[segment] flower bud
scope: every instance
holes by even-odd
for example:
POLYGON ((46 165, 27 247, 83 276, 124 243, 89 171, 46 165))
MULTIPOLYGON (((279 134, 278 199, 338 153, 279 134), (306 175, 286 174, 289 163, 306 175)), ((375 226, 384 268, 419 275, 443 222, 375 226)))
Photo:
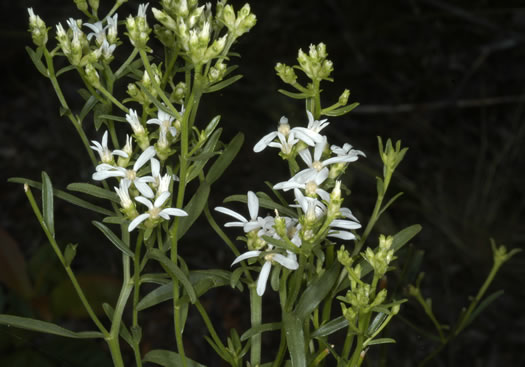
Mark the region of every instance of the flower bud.
POLYGON ((82 12, 87 12, 88 10, 88 5, 86 0, 74 0, 74 2, 79 10, 82 12))
POLYGON ((28 8, 29 20, 29 30, 31 33, 34 44, 39 47, 45 46, 48 40, 48 31, 46 26, 43 20, 37 15, 35 15, 32 8, 28 8))
POLYGON ((95 13, 98 11, 99 5, 99 0, 88 0, 89 4, 95 13))
POLYGON ((181 104, 183 103, 186 92, 186 84, 183 82, 179 82, 175 87, 170 97, 177 103, 181 104))
POLYGON ((277 74, 283 81, 284 82, 288 84, 295 84, 297 77, 293 68, 284 64, 280 63, 277 63, 275 67, 277 74))
POLYGON ((94 87, 96 88, 100 87, 100 82, 98 73, 94 67, 93 64, 87 64, 85 68, 86 78, 89 83, 94 87))
POLYGON ((338 103, 343 106, 347 104, 350 95, 350 91, 347 89, 345 89, 339 98, 338 103))
POLYGON ((175 20, 171 17, 165 12, 152 7, 152 11, 155 18, 165 27, 170 30, 175 31, 177 27, 175 20))

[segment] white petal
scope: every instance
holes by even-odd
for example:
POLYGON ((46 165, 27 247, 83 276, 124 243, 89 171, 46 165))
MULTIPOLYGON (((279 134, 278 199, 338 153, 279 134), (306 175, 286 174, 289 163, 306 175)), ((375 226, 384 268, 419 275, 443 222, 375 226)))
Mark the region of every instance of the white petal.
POLYGON ((259 201, 257 197, 254 192, 250 191, 249 191, 247 197, 248 195, 248 206, 250 217, 253 220, 257 218, 259 206, 259 201))
POLYGON ((135 200, 143 204, 148 207, 148 211, 149 210, 153 209, 153 205, 151 201, 150 200, 146 198, 141 196, 137 196, 136 198, 135 196, 135 200))
POLYGON ((330 201, 330 194, 326 191, 322 189, 318 188, 316 191, 316 192, 322 200, 324 200, 328 202, 330 201))
POLYGON ((311 167, 313 162, 312 159, 312 157, 310 152, 308 149, 304 149, 299 152, 299 154, 308 167, 311 167))
POLYGON ((266 288, 266 284, 270 273, 271 267, 271 262, 267 261, 263 266, 260 273, 257 283, 257 288, 256 290, 258 295, 261 296, 264 294, 266 288))
POLYGON ((243 227, 244 231, 247 233, 255 229, 260 228, 261 228, 261 224, 256 221, 251 221, 249 222, 244 224, 243 227))
POLYGON ((102 171, 96 172, 92 175, 92 179, 97 181, 104 180, 110 177, 123 177, 124 175, 122 172, 114 170, 104 170, 102 171))
POLYGON ((352 234, 352 233, 345 231, 329 231, 328 235, 326 236, 333 237, 345 240, 351 240, 355 239, 355 235, 352 234))
POLYGON ((241 215, 236 212, 233 211, 233 210, 223 207, 216 207, 215 210, 224 214, 230 215, 231 216, 235 218, 244 223, 246 223, 249 221, 241 215))
POLYGON ((156 200, 155 199, 154 206, 158 208, 162 206, 168 198, 170 196, 170 192, 168 191, 166 191, 162 193, 161 194, 156 200))
POLYGON ((155 147, 151 146, 144 150, 135 163, 133 167, 133 171, 138 171, 142 166, 152 158, 156 155, 155 147))
POLYGON ((144 196, 148 198, 153 198, 154 196, 154 194, 151 188, 144 182, 138 179, 137 179, 133 181, 133 182, 138 191, 144 196))
POLYGON ((165 219, 169 219, 168 215, 169 216, 187 216, 188 214, 183 210, 175 208, 166 208, 162 210, 161 210, 159 214, 161 216, 165 219))
POLYGON ((314 151, 314 157, 315 161, 320 161, 321 157, 327 143, 327 139, 324 135, 322 141, 316 144, 314 151))
POLYGON ((296 270, 299 266, 298 262, 297 261, 296 255, 292 253, 291 255, 289 254, 288 256, 284 256, 280 254, 275 254, 272 256, 272 260, 278 263, 284 267, 289 269, 292 270, 296 270))
POLYGON ((147 120, 146 124, 155 124, 160 125, 162 124, 161 120, 158 119, 158 118, 155 118, 147 120))
POLYGON ((359 222, 359 220, 354 216, 349 208, 343 207, 341 209, 340 207, 340 212, 345 218, 350 219, 356 222, 359 222))
POLYGON ((135 228, 141 223, 147 219, 150 215, 149 213, 145 213, 138 216, 129 224, 128 228, 128 232, 130 232, 135 228))
POLYGON ((361 224, 360 223, 352 222, 354 221, 335 219, 337 220, 333 220, 330 225, 331 227, 335 227, 347 229, 356 229, 361 228, 361 224))
POLYGON ((319 185, 325 181, 328 177, 329 173, 329 169, 325 167, 319 171, 315 178, 315 182, 318 186, 319 185))
POLYGON ((245 223, 243 222, 228 222, 223 225, 226 227, 244 227, 245 223))
POLYGON ((113 150, 112 153, 114 155, 120 156, 124 158, 129 158, 129 155, 125 152, 122 150, 113 150))
POLYGON ((150 160, 151 170, 151 175, 154 177, 156 177, 160 175, 160 163, 157 159, 153 158, 150 160))
POLYGON ((271 141, 277 136, 277 132, 274 131, 266 135, 261 139, 259 141, 254 147, 253 149, 256 153, 260 152, 266 148, 271 141))
POLYGON ((248 251, 244 253, 239 256, 232 262, 231 266, 232 266, 242 261, 250 258, 257 257, 261 254, 261 251, 255 250, 251 250, 253 251, 248 251))

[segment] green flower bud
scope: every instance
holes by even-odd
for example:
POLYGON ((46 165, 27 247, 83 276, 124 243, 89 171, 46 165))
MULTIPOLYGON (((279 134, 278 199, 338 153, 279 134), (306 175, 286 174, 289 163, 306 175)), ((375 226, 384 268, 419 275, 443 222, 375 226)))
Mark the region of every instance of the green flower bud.
POLYGON ((353 261, 349 253, 345 248, 343 244, 337 252, 337 258, 339 262, 340 263, 344 266, 346 267, 350 267, 352 265, 353 261))
POLYGON ((98 11, 99 5, 99 0, 88 0, 89 4, 95 13, 98 11))
POLYGON ((64 258, 65 266, 69 268, 76 255, 76 249, 78 245, 79 244, 73 244, 69 243, 66 247, 64 255, 64 258))
POLYGON ((48 31, 46 26, 43 20, 37 15, 35 15, 32 8, 28 8, 29 20, 29 30, 31 33, 34 44, 39 47, 45 46, 48 40, 48 31))
POLYGON ((346 88, 339 98, 338 103, 343 106, 347 104, 350 95, 350 91, 347 89, 346 88))
POLYGON ((391 312, 394 316, 395 315, 399 313, 400 309, 400 305, 398 304, 397 304, 393 306, 392 305, 391 312))
POLYGON ((179 82, 175 87, 170 97, 173 100, 177 103, 181 104, 183 103, 186 92, 186 84, 183 82, 179 82))
POLYGON ((277 63, 275 67, 277 74, 283 81, 284 82, 288 84, 295 84, 297 77, 293 68, 284 64, 280 63, 277 63))
POLYGON ((94 64, 87 64, 85 67, 86 78, 89 83, 94 87, 96 88, 100 87, 100 82, 98 73, 93 65, 94 64))
POLYGON ((88 10, 88 5, 86 0, 74 0, 74 2, 79 10, 83 12, 87 12, 88 10))
POLYGON ((165 12, 152 7, 152 11, 155 18, 165 27, 170 30, 175 31, 177 27, 176 21, 165 12))

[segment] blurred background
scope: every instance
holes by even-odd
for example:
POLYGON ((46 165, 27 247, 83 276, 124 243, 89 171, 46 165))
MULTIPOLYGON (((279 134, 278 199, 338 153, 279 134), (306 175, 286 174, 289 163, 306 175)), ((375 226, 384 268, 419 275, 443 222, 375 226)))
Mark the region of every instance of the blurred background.
MULTIPOLYGON (((399 269, 390 276, 397 298, 407 297, 400 273, 412 258, 420 259, 418 271, 426 272, 421 287, 424 297, 432 297, 434 313, 441 322, 454 325, 461 310, 482 284, 493 262, 488 238, 512 248, 525 246, 525 123, 525 8, 522 1, 410 0, 388 1, 344 0, 294 0, 272 1, 252 0, 251 6, 258 19, 256 27, 233 48, 243 56, 237 62, 243 79, 219 93, 205 96, 197 120, 204 124, 220 112, 226 141, 240 131, 246 134, 244 149, 214 188, 209 204, 213 208, 229 195, 267 189, 263 181, 278 182, 287 178, 287 168, 273 150, 254 155, 251 148, 263 135, 275 129, 281 115, 286 115, 293 127, 306 122, 303 104, 276 92, 285 86, 275 75, 274 66, 277 61, 295 65, 298 49, 307 50, 310 43, 325 42, 334 67, 335 83, 324 83, 323 105, 331 105, 346 87, 352 91, 350 102, 358 101, 362 105, 346 116, 330 119, 331 125, 325 130, 331 143, 339 145, 348 142, 368 156, 350 167, 345 181, 353 190, 347 205, 365 223, 375 203, 375 177, 381 169, 376 137, 399 139, 410 148, 393 181, 390 193, 405 192, 379 224, 376 232, 391 234, 418 222, 424 230, 399 255, 399 269)), ((0 1, 0 24, 2 77, 0 119, 0 312, 52 321, 75 330, 93 330, 44 237, 20 185, 6 182, 8 177, 24 177, 37 180, 44 169, 59 189, 72 182, 89 181, 93 169, 69 120, 59 117, 57 100, 48 81, 35 70, 24 48, 33 44, 27 30, 27 7, 32 7, 51 27, 71 16, 80 17, 72 1, 62 0, 0 1)), ((429 365, 442 366, 525 366, 525 320, 522 316, 525 297, 524 281, 525 257, 520 253, 503 267, 489 291, 506 291, 429 365)), ((120 260, 115 250, 89 222, 98 216, 56 200, 56 230, 59 243, 80 243, 74 266, 93 303, 113 302, 119 288, 120 260)), ((111 362, 102 344, 83 342, 22 331, 0 326, 0 366, 109 366, 111 362)), ((416 366, 439 345, 421 331, 433 331, 432 324, 412 298, 386 333, 398 342, 388 347, 388 360, 382 360, 385 350, 371 348, 369 366, 416 366), (401 319, 410 320, 421 329, 413 330, 401 319)), ((186 236, 181 249, 191 269, 214 268, 228 269, 233 256, 205 222, 186 236)), ((203 301, 224 337, 233 326, 241 333, 249 326, 246 295, 227 288, 209 292, 203 301)), ((144 352, 157 348, 176 349, 171 330, 170 305, 166 304, 143 314, 144 352)), ((188 354, 204 364, 220 365, 211 352, 201 335, 206 332, 197 314, 190 312, 186 334, 188 354)), ((72 75, 64 74, 61 86, 74 107, 82 105, 76 91, 81 83, 72 75)), ((276 296, 266 292, 264 321, 270 322, 278 308, 276 296)), ((279 335, 264 334, 265 347, 271 356, 279 335)), ((139 2, 131 1, 119 11, 120 18, 135 12, 139 2)), ((100 134, 88 125, 88 137, 99 140, 100 134)), ((244 1, 229 1, 238 9, 244 1)), ((233 239, 239 233, 228 231, 233 239)))

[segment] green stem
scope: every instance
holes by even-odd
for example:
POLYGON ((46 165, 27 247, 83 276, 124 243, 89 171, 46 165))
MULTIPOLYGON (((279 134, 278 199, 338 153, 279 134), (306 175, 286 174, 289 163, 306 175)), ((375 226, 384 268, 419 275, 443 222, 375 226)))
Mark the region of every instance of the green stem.
POLYGON ((226 348, 220 339, 220 338, 216 332, 212 323, 205 309, 200 302, 200 301, 197 300, 195 304, 195 305, 201 316, 213 340, 216 344, 222 351, 226 350, 226 348))
MULTIPOLYGON (((249 285, 250 293, 250 300, 251 322, 251 328, 261 325, 262 319, 262 297, 257 294, 256 289, 256 282, 254 282, 249 285)), ((255 367, 260 365, 261 359, 261 332, 251 337, 250 360, 251 366, 255 367)))
POLYGON ((341 357, 338 362, 338 367, 340 367, 343 365, 343 361, 345 361, 349 359, 352 344, 353 344, 354 337, 354 333, 349 327, 345 339, 345 343, 344 341, 343 349, 341 353, 341 357))
POLYGON ((103 333, 106 338, 109 335, 108 330, 103 325, 94 312, 79 284, 70 266, 66 265, 65 259, 55 239, 48 229, 45 223, 40 210, 35 200, 31 190, 27 184, 25 184, 24 189, 34 213, 41 225, 56 255, 63 266, 71 281, 76 292, 88 314, 99 330, 103 333))
POLYGON ((133 61, 138 53, 138 49, 134 48, 131 54, 130 55, 126 60, 119 68, 115 73, 115 79, 119 79, 122 75, 121 75, 126 69, 133 61))
POLYGON ((502 263, 495 262, 492 267, 487 277, 482 286, 479 290, 476 296, 472 301, 469 306, 467 310, 461 319, 460 323, 456 329, 454 333, 455 336, 459 335, 464 328, 470 323, 470 316, 486 292, 486 291, 492 282, 498 271, 502 263))
POLYGON ((101 85, 98 85, 97 88, 104 96, 125 113, 129 113, 129 109, 126 107, 119 101, 108 91, 101 85))
MULTIPOLYGON (((137 306, 139 301, 140 293, 140 275, 142 267, 140 259, 141 253, 141 249, 143 242, 143 232, 141 231, 137 239, 137 243, 135 249, 133 282, 134 286, 132 320, 132 328, 139 328, 138 317, 138 313, 137 306)), ((134 338, 133 340, 134 347, 133 348, 137 367, 142 367, 142 356, 141 358, 139 343, 134 338)))

